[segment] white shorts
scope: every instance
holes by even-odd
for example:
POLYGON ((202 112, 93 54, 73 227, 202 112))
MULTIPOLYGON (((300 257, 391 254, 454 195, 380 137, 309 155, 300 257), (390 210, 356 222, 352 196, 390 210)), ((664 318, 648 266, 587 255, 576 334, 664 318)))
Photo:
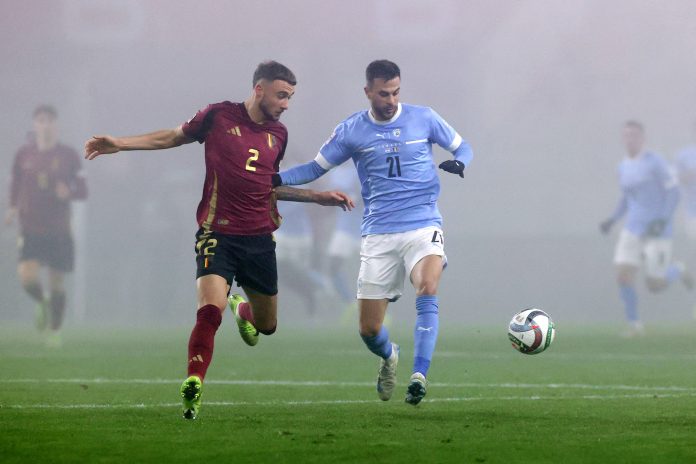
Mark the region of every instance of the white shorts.
POLYGON ((410 274, 414 267, 420 260, 429 255, 441 256, 445 260, 443 232, 438 228, 433 226, 400 233, 367 235, 362 238, 360 254, 361 262, 357 285, 357 299, 388 299, 394 302, 402 295, 405 277, 410 274))
POLYGON ((311 250, 312 240, 311 236, 276 233, 274 235, 276 242, 276 259, 279 261, 293 261, 300 264, 308 262, 311 250))
POLYGON ((647 276, 655 278, 664 278, 666 272, 672 261, 672 240, 660 238, 642 238, 623 228, 615 249, 614 259, 614 263, 618 265, 624 264, 638 267, 644 263, 647 276))
POLYGON ((332 235, 328 248, 328 255, 332 257, 348 258, 356 254, 360 249, 360 241, 358 235, 348 233, 342 230, 337 230, 332 235))
POLYGON ((696 240, 696 216, 687 215, 684 219, 684 223, 685 231, 688 237, 692 240, 696 240))

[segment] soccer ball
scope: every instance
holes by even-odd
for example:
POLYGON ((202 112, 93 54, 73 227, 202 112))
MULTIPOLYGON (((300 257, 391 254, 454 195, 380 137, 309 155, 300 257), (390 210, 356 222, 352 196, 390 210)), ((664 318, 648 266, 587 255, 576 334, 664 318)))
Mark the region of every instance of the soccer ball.
POLYGON ((555 325, 549 316, 542 310, 535 308, 530 308, 517 313, 510 322, 508 329, 508 338, 512 343, 512 347, 522 353, 527 354, 537 354, 543 352, 550 346, 554 339, 555 335, 555 325))

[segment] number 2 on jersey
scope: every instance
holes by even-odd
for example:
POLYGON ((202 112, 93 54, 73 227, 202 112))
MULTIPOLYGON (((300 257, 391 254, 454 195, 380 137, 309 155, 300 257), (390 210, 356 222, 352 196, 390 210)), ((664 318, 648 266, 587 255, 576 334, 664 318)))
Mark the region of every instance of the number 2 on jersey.
POLYGON ((248 151, 253 155, 247 159, 246 166, 246 170, 252 171, 256 171, 256 167, 251 165, 251 162, 254 161, 258 160, 260 154, 258 150, 254 149, 249 149, 248 151))
POLYGON ((400 165, 399 156, 388 156, 386 159, 387 163, 389 164, 388 175, 389 178, 397 177, 401 177, 401 169, 400 165))

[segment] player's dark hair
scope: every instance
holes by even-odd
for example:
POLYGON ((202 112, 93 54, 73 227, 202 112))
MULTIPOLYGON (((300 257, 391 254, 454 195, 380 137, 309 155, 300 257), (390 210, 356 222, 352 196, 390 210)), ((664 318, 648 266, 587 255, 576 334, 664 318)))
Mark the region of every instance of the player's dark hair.
POLYGON ((46 114, 50 116, 55 119, 58 115, 56 109, 51 105, 45 104, 41 104, 34 109, 32 116, 34 118, 41 114, 46 114))
POLYGON ((286 82, 291 85, 295 86, 297 82, 295 75, 291 70, 282 64, 272 60, 268 60, 259 64, 254 72, 252 85, 255 86, 260 80, 264 79, 271 82, 275 80, 281 80, 286 82))
POLYGON ((374 79, 380 78, 388 81, 397 77, 400 77, 400 69, 395 63, 388 60, 375 60, 368 65, 366 69, 366 76, 367 84, 371 85, 374 79))
POLYGON ((629 120, 624 123, 625 127, 629 128, 633 128, 638 130, 642 133, 646 132, 645 131, 644 125, 640 122, 636 120, 629 120))

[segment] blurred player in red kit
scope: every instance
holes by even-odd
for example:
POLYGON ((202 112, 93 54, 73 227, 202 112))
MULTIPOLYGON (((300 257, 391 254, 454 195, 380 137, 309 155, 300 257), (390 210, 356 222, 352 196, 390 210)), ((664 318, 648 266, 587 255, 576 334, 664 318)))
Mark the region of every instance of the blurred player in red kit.
POLYGON ((71 229, 71 201, 87 198, 86 182, 79 174, 81 167, 81 158, 75 150, 58 142, 57 110, 50 105, 40 105, 33 112, 33 132, 31 140, 19 149, 15 157, 10 184, 10 198, 5 223, 10 226, 18 217, 20 230, 18 239, 19 255, 18 275, 25 291, 37 304, 35 324, 40 331, 50 329, 46 344, 57 348, 62 343, 59 332, 64 318, 66 303, 64 276, 74 269, 74 247, 71 229), (42 268, 48 269, 49 291, 47 295, 40 278, 42 268))
POLYGON ((260 63, 253 75, 253 94, 243 103, 222 102, 208 105, 187 122, 175 128, 132 137, 95 136, 85 143, 85 157, 90 160, 100 155, 126 150, 149 150, 170 148, 196 141, 205 144, 206 175, 202 197, 197 213, 199 229, 196 235, 198 312, 196 324, 190 336, 188 355, 188 377, 181 386, 184 419, 194 419, 198 415, 202 383, 212 358, 215 334, 221 322, 222 314, 229 302, 243 340, 251 347, 258 342, 259 333, 269 335, 275 333, 277 322, 277 272, 274 233, 281 223, 275 200, 309 202, 352 209, 352 200, 340 191, 321 192, 283 187, 272 189, 271 176, 278 172, 287 144, 287 129, 279 120, 295 90, 296 78, 286 66, 274 61, 260 63), (236 294, 228 296, 234 281, 242 287, 249 301, 236 294))

